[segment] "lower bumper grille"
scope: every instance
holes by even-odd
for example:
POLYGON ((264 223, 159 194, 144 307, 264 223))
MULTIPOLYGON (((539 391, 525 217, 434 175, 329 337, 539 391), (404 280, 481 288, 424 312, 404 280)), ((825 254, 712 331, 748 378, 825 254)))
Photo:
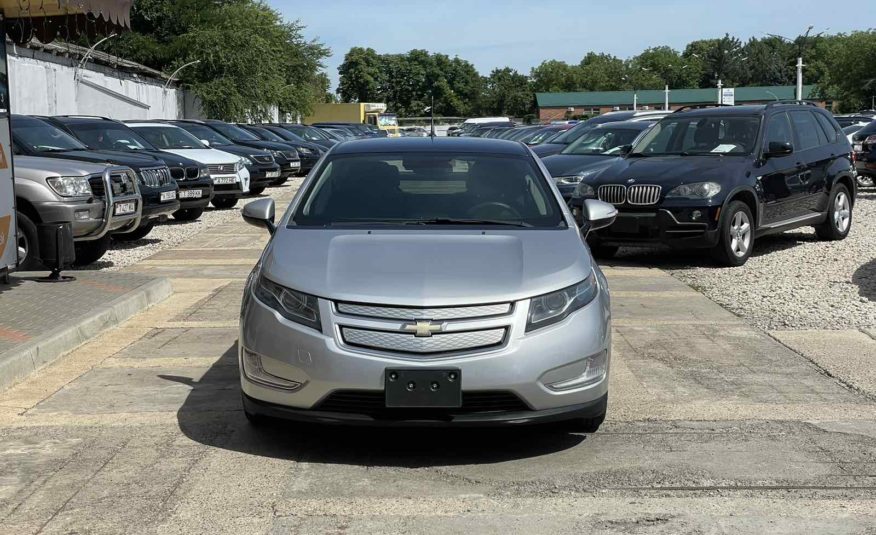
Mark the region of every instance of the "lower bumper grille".
POLYGON ((527 411, 531 409, 514 393, 498 391, 478 392, 462 392, 462 407, 453 409, 398 409, 385 407, 384 391, 348 390, 340 390, 332 393, 317 405, 314 410, 330 412, 364 414, 379 416, 383 415, 389 417, 402 415, 407 412, 421 414, 431 412, 449 414, 470 414, 474 413, 527 411))
POLYGON ((341 331, 344 342, 350 345, 394 352, 418 354, 434 354, 478 350, 487 348, 501 344, 505 336, 506 328, 502 328, 465 332, 438 334, 426 337, 418 337, 413 334, 379 331, 342 327, 341 331))

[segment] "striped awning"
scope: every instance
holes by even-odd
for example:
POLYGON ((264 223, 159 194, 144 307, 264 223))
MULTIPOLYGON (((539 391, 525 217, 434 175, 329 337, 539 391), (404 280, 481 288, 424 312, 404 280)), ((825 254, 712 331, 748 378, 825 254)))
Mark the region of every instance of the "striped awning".
POLYGON ((0 0, 0 10, 4 15, 7 37, 18 43, 25 43, 35 37, 45 44, 57 38, 74 39, 82 35, 95 36, 125 29, 130 27, 130 11, 134 0, 0 0))

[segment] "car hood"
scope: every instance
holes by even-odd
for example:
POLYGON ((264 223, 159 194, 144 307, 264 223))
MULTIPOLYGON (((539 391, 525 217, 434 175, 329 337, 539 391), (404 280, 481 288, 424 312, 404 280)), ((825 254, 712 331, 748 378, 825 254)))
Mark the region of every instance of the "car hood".
POLYGON ((578 155, 556 154, 544 158, 543 163, 553 177, 557 177, 574 175, 584 170, 590 169, 594 166, 609 166, 617 157, 598 155, 578 155))
POLYGON ((56 176, 84 176, 102 173, 107 169, 107 164, 101 163, 93 163, 77 160, 16 155, 14 170, 16 178, 38 179, 56 176))
POLYGON ((164 165, 162 161, 146 153, 141 153, 133 154, 129 152, 121 151, 97 150, 74 150, 72 151, 46 153, 40 154, 40 156, 54 158, 61 158, 98 163, 108 163, 128 166, 135 169, 154 167, 164 165))
POLYGON ((700 182, 712 180, 720 182, 725 181, 728 177, 744 171, 748 167, 749 159, 742 156, 667 156, 663 157, 619 158, 592 179, 592 183, 604 184, 609 183, 627 183, 630 179, 641 184, 645 183, 666 186, 675 186, 683 183, 700 182))
POLYGON ((166 152, 187 158, 203 164, 235 164, 240 158, 222 150, 210 149, 165 149, 166 152))
POLYGON ((452 306, 515 301, 561 289, 581 281, 592 272, 591 259, 577 229, 496 231, 470 230, 358 230, 281 228, 272 239, 262 260, 262 274, 281 285, 331 300, 410 306, 452 306))
POLYGON ((564 149, 567 145, 563 144, 547 143, 546 144, 542 144, 531 147, 531 150, 537 155, 542 158, 546 156, 557 154, 564 149))
POLYGON ((232 140, 236 144, 266 150, 285 151, 291 149, 291 145, 285 143, 260 140, 232 140))
POLYGON ((248 157, 252 155, 267 156, 272 155, 268 152, 252 147, 237 145, 217 145, 210 145, 218 149, 218 150, 238 156, 243 156, 248 157))
POLYGON ((147 151, 147 153, 161 160, 170 167, 189 167, 198 166, 198 162, 187 157, 179 155, 169 151, 156 150, 154 151, 147 151))

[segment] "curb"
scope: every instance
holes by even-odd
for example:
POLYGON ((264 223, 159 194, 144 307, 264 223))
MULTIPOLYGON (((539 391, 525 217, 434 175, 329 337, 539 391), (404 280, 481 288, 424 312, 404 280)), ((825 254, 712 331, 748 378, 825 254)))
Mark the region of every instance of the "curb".
POLYGON ((159 278, 150 281, 106 304, 89 311, 77 320, 47 332, 38 338, 4 353, 0 354, 0 392, 5 391, 31 374, 88 341, 102 332, 120 324, 134 315, 164 300, 174 292, 172 286, 168 278, 159 278))

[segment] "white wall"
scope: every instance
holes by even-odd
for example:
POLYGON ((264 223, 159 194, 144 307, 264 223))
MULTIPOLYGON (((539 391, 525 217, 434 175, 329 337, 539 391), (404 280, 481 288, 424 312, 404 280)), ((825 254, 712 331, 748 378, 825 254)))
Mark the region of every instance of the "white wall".
POLYGON ((172 88, 164 91, 162 82, 89 63, 80 73, 80 81, 75 80, 77 60, 30 49, 8 46, 9 79, 11 112, 19 114, 57 115, 72 114, 97 115, 117 119, 156 119, 199 118, 199 110, 189 96, 187 110, 183 109, 184 91, 172 88))

